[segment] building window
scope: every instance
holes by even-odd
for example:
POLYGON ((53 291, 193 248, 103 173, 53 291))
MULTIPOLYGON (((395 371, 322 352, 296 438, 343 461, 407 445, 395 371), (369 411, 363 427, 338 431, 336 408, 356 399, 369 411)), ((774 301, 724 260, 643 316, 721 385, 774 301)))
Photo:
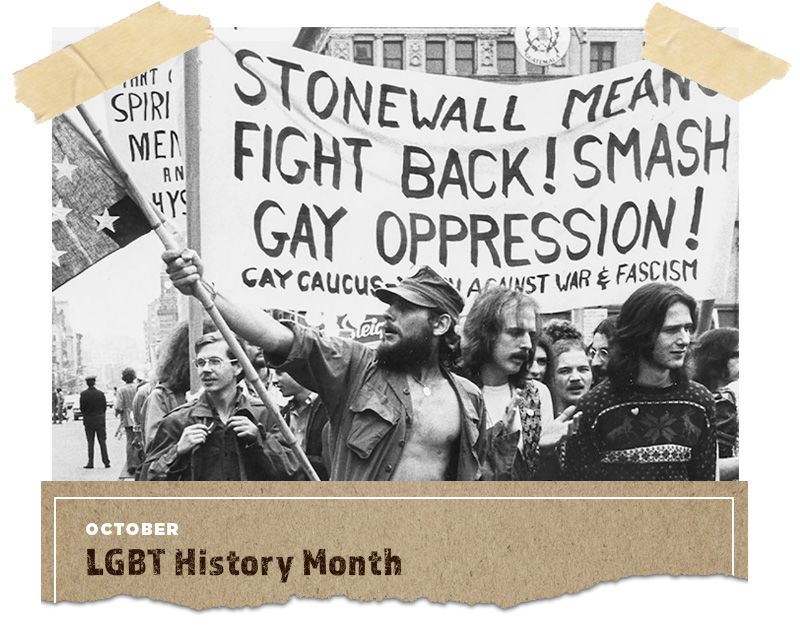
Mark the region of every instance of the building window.
POLYGON ((455 47, 456 67, 456 74, 461 75, 471 75, 475 74, 475 41, 456 41, 455 47))
POLYGON ((373 46, 373 41, 361 41, 357 40, 353 42, 354 50, 354 62, 358 64, 367 65, 374 65, 373 46))
POLYGON ((403 41, 385 41, 383 45, 383 64, 385 68, 403 69, 403 41))
POLYGON ((497 41, 497 66, 498 74, 503 75, 512 75, 516 74, 516 44, 512 41, 497 41))
POLYGON ((426 41, 426 72, 436 74, 445 74, 445 41, 426 41))
POLYGON ((545 75, 545 66, 534 64, 526 60, 526 73, 529 75, 545 75))
POLYGON ((590 72, 595 72, 607 70, 615 67, 615 43, 611 42, 592 42, 590 45, 590 72))

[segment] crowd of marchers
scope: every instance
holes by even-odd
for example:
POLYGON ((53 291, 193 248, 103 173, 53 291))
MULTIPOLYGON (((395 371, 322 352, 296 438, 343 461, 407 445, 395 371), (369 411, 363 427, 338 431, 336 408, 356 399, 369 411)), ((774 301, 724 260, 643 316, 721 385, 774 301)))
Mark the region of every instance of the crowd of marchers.
MULTIPOLYGON (((738 329, 716 328, 697 336, 697 301, 677 286, 660 282, 641 286, 626 299, 618 315, 602 321, 586 347, 583 333, 567 320, 551 320, 545 324, 531 295, 495 285, 482 291, 466 314, 460 292, 426 265, 395 286, 378 289, 374 296, 385 304, 382 338, 377 346, 328 335, 317 329, 274 319, 264 311, 251 311, 226 299, 203 280, 202 261, 190 250, 163 254, 172 282, 179 291, 190 296, 198 283, 206 287, 223 317, 242 342, 260 378, 286 403, 279 411, 320 480, 354 481, 525 480, 738 480, 738 329)), ((307 480, 309 468, 280 431, 274 409, 255 397, 240 365, 222 335, 208 323, 195 343, 194 361, 190 364, 188 324, 182 323, 162 346, 155 380, 125 385, 125 396, 115 398, 118 414, 127 418, 128 470, 137 480, 307 480), (187 395, 191 370, 195 370, 202 386, 197 396, 187 395)), ((92 398, 91 387, 81 395, 81 403, 92 398)), ((90 466, 94 445, 88 430, 90 466)))

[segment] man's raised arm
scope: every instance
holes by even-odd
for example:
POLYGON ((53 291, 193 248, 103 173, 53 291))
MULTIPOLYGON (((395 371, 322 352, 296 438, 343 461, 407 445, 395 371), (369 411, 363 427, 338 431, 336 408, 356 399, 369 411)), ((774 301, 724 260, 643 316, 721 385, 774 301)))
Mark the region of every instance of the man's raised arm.
MULTIPOLYGON (((265 312, 247 309, 234 304, 211 289, 204 283, 214 297, 214 302, 227 323, 234 332, 251 343, 260 347, 273 358, 285 358, 290 351, 294 338, 293 332, 279 323, 265 312)), ((186 295, 193 295, 194 282, 203 282, 203 264, 195 251, 187 249, 182 251, 168 250, 162 253, 162 258, 167 265, 167 271, 176 289, 186 295)))

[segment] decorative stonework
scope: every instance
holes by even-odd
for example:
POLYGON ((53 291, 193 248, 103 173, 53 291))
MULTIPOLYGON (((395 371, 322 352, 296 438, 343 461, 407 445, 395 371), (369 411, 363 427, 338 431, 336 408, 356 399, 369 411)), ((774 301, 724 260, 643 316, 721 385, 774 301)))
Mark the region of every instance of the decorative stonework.
POLYGON ((424 59, 424 42, 421 40, 411 40, 407 40, 408 56, 408 65, 412 68, 419 68, 423 67, 424 59))
POLYGON ((479 65, 482 67, 494 67, 496 64, 496 49, 495 40, 483 40, 479 42, 479 65))
POLYGON ((330 48, 332 57, 348 61, 353 61, 352 40, 337 39, 333 41, 332 39, 330 48))

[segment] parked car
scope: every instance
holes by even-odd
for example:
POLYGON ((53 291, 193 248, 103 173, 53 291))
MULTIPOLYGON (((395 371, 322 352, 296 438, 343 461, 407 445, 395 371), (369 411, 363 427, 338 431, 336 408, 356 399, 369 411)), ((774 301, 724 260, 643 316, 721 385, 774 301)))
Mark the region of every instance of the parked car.
POLYGON ((65 412, 68 418, 71 411, 73 420, 82 420, 82 414, 79 407, 79 394, 69 394, 64 396, 64 402, 65 412))

